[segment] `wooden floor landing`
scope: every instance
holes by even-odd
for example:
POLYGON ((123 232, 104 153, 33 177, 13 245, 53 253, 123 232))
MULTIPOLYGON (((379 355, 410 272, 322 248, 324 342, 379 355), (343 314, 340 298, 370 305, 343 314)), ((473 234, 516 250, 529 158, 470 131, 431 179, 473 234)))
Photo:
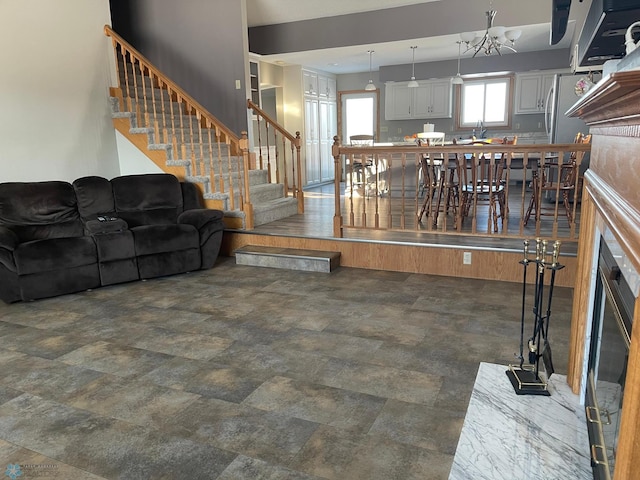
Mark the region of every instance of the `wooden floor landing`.
MULTIPOLYGON (((329 184, 305 190, 305 213, 260 226, 251 231, 226 230, 221 255, 233 256, 236 249, 248 245, 333 251, 341 253, 341 266, 481 279, 522 282, 523 268, 519 262, 523 259, 523 241, 518 238, 498 238, 490 236, 473 236, 455 233, 447 234, 412 230, 394 231, 346 228, 343 238, 333 238, 334 199, 333 185, 329 184), (471 252, 471 265, 463 264, 464 252, 471 252)), ((557 285, 573 287, 577 247, 577 241, 568 241, 563 243, 561 250, 561 263, 567 267, 558 272, 556 279, 557 285)), ((533 281, 533 269, 529 269, 528 280, 533 281)), ((535 229, 531 228, 533 239, 535 235, 535 229)))

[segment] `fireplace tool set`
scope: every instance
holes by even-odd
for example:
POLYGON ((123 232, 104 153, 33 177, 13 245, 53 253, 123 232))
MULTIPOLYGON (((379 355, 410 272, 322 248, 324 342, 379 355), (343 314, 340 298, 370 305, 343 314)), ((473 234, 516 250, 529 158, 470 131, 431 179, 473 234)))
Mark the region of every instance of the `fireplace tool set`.
POLYGON ((547 381, 554 372, 551 349, 548 336, 551 311, 551 306, 556 272, 565 267, 558 262, 560 247, 560 241, 554 241, 552 253, 547 251, 547 240, 536 239, 535 260, 529 258, 529 240, 524 240, 524 258, 519 262, 523 267, 522 307, 519 352, 516 356, 519 360, 519 365, 510 365, 506 373, 518 395, 542 395, 549 396, 548 384, 541 375, 539 369, 540 358, 543 362, 547 381), (526 366, 524 353, 525 345, 525 316, 527 293, 527 270, 530 263, 536 270, 535 283, 533 299, 533 324, 532 335, 527 339, 526 346, 528 353, 526 366), (545 273, 548 269, 550 273, 548 292, 545 299, 545 273))

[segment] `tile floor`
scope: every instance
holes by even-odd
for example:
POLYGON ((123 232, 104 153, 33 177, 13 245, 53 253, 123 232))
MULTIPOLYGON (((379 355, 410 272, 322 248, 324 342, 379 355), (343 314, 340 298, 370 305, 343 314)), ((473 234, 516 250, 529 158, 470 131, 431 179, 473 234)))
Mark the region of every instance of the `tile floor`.
MULTIPOLYGON (((185 479, 252 480, 261 479, 420 480, 447 479, 479 363, 509 364, 518 348, 522 285, 401 273, 340 268, 331 274, 291 271, 235 265, 233 258, 221 258, 213 270, 115 286, 39 301, 0 306, 0 474, 9 463, 25 465, 22 478, 91 479, 185 479)), ((550 333, 557 373, 566 373, 572 290, 556 288, 550 333)))

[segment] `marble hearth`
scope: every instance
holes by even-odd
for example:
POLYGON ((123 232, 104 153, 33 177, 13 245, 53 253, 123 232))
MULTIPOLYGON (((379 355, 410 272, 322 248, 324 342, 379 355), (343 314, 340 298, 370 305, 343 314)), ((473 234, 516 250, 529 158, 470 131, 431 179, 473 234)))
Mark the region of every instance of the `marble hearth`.
POLYGON ((572 393, 564 375, 553 374, 549 382, 550 396, 516 395, 506 374, 507 366, 481 362, 453 462, 449 480, 522 480, 526 479, 571 480, 592 479, 589 446, 584 409, 579 402, 579 396, 572 393))

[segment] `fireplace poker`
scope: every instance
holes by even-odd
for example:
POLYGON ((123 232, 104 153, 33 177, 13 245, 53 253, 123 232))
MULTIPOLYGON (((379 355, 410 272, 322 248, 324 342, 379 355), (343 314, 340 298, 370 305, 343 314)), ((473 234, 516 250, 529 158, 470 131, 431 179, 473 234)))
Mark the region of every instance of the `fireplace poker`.
POLYGON ((544 258, 541 239, 537 238, 536 241, 536 254, 535 258, 536 266, 536 273, 534 293, 533 311, 534 317, 533 332, 528 342, 529 354, 529 363, 533 365, 536 361, 537 357, 537 347, 536 338, 538 330, 538 309, 541 284, 540 282, 541 278, 541 274, 540 267, 544 258))
POLYGON ((527 269, 529 261, 528 256, 529 240, 524 240, 524 256, 522 261, 520 262, 523 266, 523 280, 522 303, 521 318, 520 333, 520 337, 519 354, 517 357, 520 363, 519 366, 522 371, 524 360, 524 335, 525 313, 526 289, 527 269))
POLYGON ((559 264, 558 260, 560 247, 560 242, 556 241, 554 244, 551 267, 551 275, 545 320, 546 325, 542 328, 542 333, 544 341, 544 348, 542 354, 543 361, 548 379, 554 372, 552 357, 552 353, 548 337, 549 326, 551 311, 551 305, 555 280, 556 271, 564 267, 559 264))

